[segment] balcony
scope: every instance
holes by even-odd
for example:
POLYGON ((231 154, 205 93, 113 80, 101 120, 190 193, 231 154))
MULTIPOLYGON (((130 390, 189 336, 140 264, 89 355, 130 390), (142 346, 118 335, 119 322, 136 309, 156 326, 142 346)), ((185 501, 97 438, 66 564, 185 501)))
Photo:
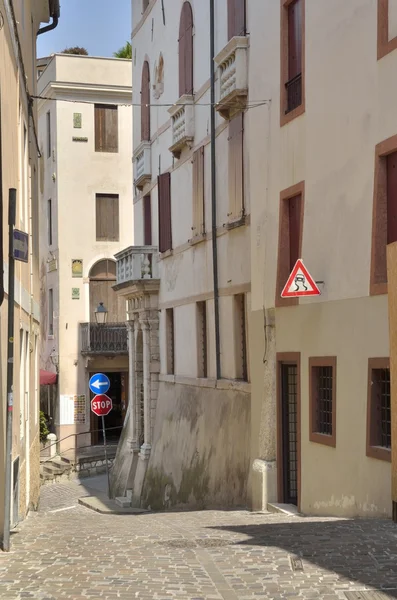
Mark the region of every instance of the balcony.
POLYGON ((184 95, 178 100, 176 104, 169 109, 172 125, 172 144, 169 149, 176 158, 180 158, 180 156, 184 147, 190 147, 193 145, 195 132, 194 113, 194 98, 190 95, 184 95))
POLYGON ((225 119, 231 119, 234 115, 245 108, 248 94, 248 38, 239 36, 232 38, 220 53, 215 57, 218 73, 217 110, 225 119))
POLYGON ((84 355, 117 355, 128 354, 127 337, 127 330, 125 324, 121 323, 109 323, 105 324, 89 323, 80 323, 81 345, 81 353, 84 355))
POLYGON ((151 182, 152 175, 151 174, 151 143, 146 141, 141 143, 138 147, 133 156, 133 160, 135 164, 134 175, 134 183, 136 187, 140 190, 142 190, 145 184, 151 182))

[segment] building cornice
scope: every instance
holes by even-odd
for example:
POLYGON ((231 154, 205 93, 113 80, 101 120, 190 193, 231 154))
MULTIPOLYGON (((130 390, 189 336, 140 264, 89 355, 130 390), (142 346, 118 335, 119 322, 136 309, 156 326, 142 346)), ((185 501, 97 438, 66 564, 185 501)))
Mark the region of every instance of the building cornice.
POLYGON ((86 102, 96 102, 100 101, 119 104, 132 105, 132 88, 129 86, 117 86, 92 84, 69 82, 55 82, 53 81, 48 83, 46 87, 40 92, 39 108, 45 103, 47 99, 62 100, 72 100, 86 102))

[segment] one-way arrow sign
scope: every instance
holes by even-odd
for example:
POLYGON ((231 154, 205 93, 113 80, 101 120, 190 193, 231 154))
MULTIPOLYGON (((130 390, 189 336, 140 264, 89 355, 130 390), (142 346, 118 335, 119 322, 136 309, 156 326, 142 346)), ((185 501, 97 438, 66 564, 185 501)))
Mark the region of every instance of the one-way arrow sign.
POLYGON ((92 376, 90 380, 89 385, 91 392, 95 394, 106 394, 110 387, 110 380, 105 374, 99 373, 92 376))
POLYGON ((13 235, 13 255, 16 260, 28 263, 29 251, 28 234, 24 232, 14 228, 13 235))

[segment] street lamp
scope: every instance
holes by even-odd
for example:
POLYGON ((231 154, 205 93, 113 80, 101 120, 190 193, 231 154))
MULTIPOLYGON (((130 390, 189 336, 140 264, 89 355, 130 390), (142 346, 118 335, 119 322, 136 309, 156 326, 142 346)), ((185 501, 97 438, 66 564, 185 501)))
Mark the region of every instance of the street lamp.
POLYGON ((103 303, 104 302, 100 302, 96 310, 95 311, 95 316, 97 324, 103 325, 106 324, 108 313, 107 309, 106 308, 103 303))

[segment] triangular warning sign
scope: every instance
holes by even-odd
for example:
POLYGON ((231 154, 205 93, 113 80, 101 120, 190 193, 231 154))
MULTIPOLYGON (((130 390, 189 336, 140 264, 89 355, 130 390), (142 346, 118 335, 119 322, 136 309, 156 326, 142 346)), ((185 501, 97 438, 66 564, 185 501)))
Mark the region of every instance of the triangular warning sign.
POLYGON ((316 296, 321 295, 321 293, 315 282, 304 265, 302 260, 298 259, 281 294, 281 298, 316 296))

